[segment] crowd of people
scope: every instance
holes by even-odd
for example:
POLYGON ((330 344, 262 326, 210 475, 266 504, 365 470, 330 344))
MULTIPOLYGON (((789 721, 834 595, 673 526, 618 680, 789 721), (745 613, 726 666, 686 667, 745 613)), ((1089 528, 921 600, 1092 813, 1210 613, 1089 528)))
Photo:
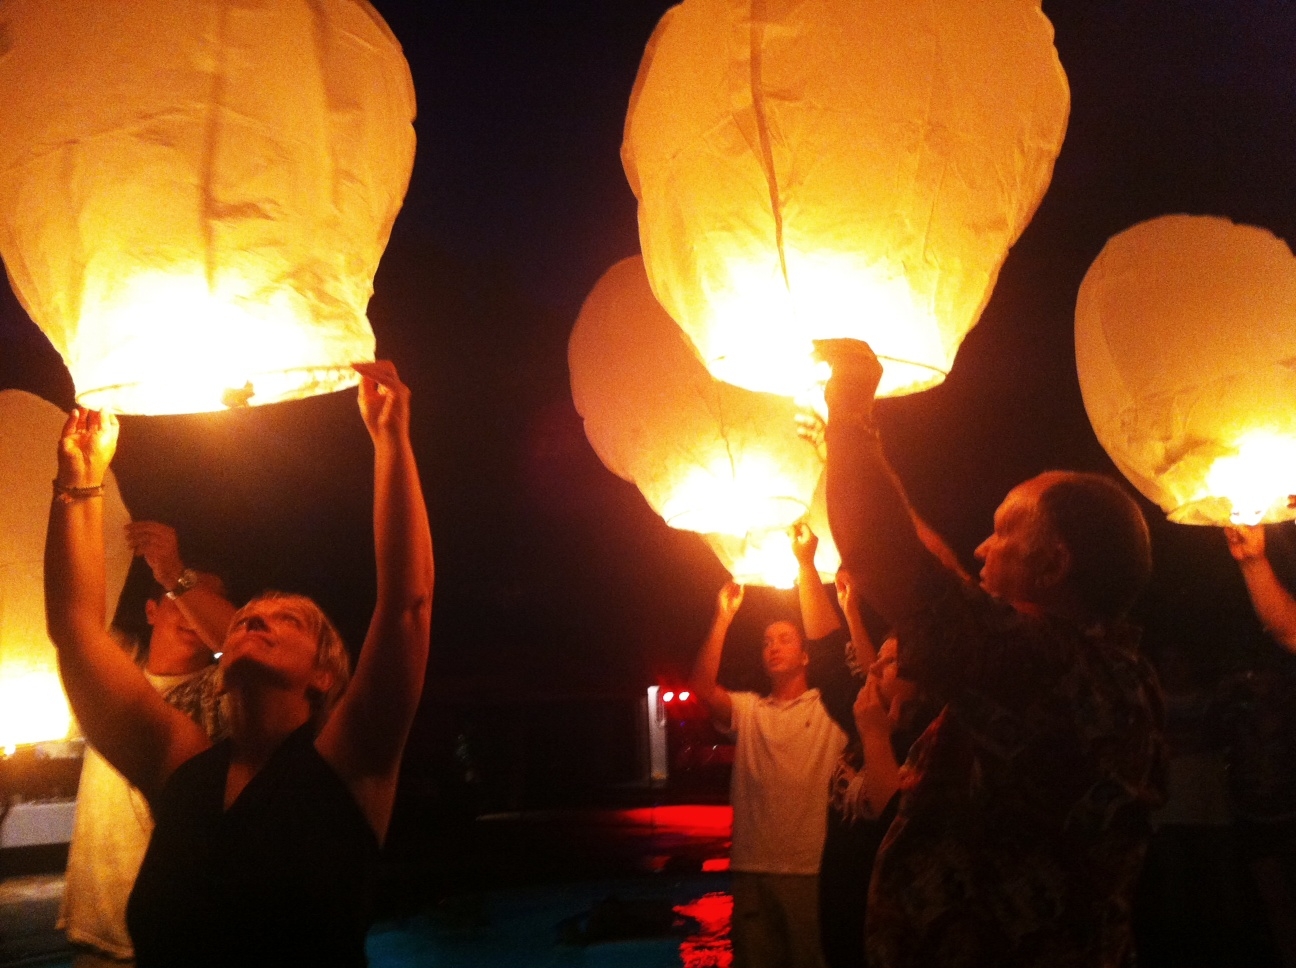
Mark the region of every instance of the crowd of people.
MULTIPOLYGON (((995 513, 992 534, 975 550, 981 571, 975 579, 913 510, 884 453, 872 413, 881 367, 866 343, 842 340, 818 344, 833 373, 826 389, 828 420, 806 433, 823 435, 829 521, 842 559, 834 601, 815 568, 817 537, 803 524, 793 528, 800 612, 766 626, 762 654, 769 692, 732 691, 720 684, 721 655, 745 591, 733 582, 719 590, 713 624, 696 658, 691 687, 719 727, 734 738, 731 933, 736 968, 899 968, 1025 966, 1120 968, 1135 964, 1136 886, 1175 771, 1164 695, 1128 615, 1152 571, 1151 541, 1141 510, 1122 485, 1103 475, 1052 470, 1013 487, 995 513)), ((403 748, 421 694, 429 647, 434 558, 426 508, 409 438, 410 396, 390 363, 360 365, 359 411, 374 444, 377 602, 355 669, 331 621, 310 599, 270 591, 236 610, 218 576, 185 567, 174 530, 153 521, 133 524, 126 537, 156 578, 147 647, 132 656, 106 627, 102 495, 118 432, 112 415, 75 409, 62 430, 46 550, 47 619, 68 696, 91 746, 69 865, 65 926, 85 966, 135 961, 142 966, 363 965, 366 885, 391 817, 403 748)), ((1263 530, 1238 528, 1228 537, 1258 614, 1279 643, 1296 653, 1296 605, 1265 557, 1263 530)), ((1287 855, 1271 873, 1279 907, 1290 875, 1291 817, 1278 817, 1287 855)), ((1169 722, 1190 708, 1171 704, 1169 722)))
MULTIPOLYGON (((794 532, 802 629, 783 619, 766 628, 763 662, 773 687, 766 696, 727 693, 715 683, 720 646, 742 593, 735 585, 721 590, 713 629, 698 658, 693 686, 736 745, 733 781, 734 965, 855 966, 1125 966, 1135 964, 1135 928, 1149 906, 1140 879, 1157 824, 1171 819, 1175 752, 1168 744, 1166 699, 1128 614, 1152 574, 1151 543, 1142 511, 1123 486, 1103 475, 1055 471, 1042 474, 1010 490, 995 515, 993 532, 976 551, 981 573, 976 581, 913 511, 884 454, 872 411, 881 368, 868 346, 854 341, 828 341, 819 352, 831 365, 825 440, 829 519, 842 559, 835 610, 814 567, 814 537, 799 525, 794 532), (876 649, 858 610, 862 599, 890 631, 876 649), (757 820, 785 825, 784 851, 769 849, 770 830, 757 820), (778 814, 770 805, 797 805, 795 814, 778 814), (802 880, 795 892, 784 886, 794 874, 802 880)), ((1265 557, 1262 528, 1237 528, 1228 535, 1258 614, 1277 642, 1296 650, 1296 606, 1265 557)), ((1279 857, 1268 869, 1273 932, 1291 929, 1290 858, 1279 857)), ((1285 832, 1273 854, 1290 853, 1285 832)))

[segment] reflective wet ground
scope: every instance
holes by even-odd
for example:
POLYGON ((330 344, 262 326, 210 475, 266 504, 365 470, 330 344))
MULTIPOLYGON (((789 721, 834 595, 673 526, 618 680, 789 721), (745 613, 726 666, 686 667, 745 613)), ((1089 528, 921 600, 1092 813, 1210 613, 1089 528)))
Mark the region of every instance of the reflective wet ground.
MULTIPOLYGON (((688 805, 612 810, 570 810, 485 816, 440 838, 438 852, 389 861, 384 868, 379 901, 380 916, 369 935, 368 950, 372 968, 565 968, 572 965, 614 968, 723 968, 731 964, 729 925, 731 906, 727 861, 732 815, 727 806, 688 805)), ((8 880, 8 894, 0 890, 0 923, 12 944, 22 932, 24 949, 0 942, 0 965, 71 967, 70 955, 53 927, 62 878, 49 876, 8 880)))

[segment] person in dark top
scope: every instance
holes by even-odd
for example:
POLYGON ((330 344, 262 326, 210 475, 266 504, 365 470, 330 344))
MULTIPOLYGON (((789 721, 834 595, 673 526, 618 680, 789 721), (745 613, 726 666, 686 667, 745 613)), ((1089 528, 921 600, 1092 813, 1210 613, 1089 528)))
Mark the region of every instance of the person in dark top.
POLYGON ((900 773, 900 805, 876 859, 867 912, 867 953, 873 968, 1024 966, 1116 968, 1132 960, 1130 903, 1150 834, 1150 814, 1164 799, 1163 711, 1155 675, 1137 648, 1137 633, 1123 619, 1151 573, 1150 541, 1141 510, 1121 487, 1102 475, 1048 472, 1012 489, 996 513, 993 533, 976 551, 983 564, 978 588, 945 569, 920 539, 905 495, 887 463, 871 416, 882 367, 866 343, 834 339, 817 345, 833 372, 827 386, 827 494, 830 525, 843 561, 868 601, 896 631, 900 673, 946 706, 917 743, 900 773))
MULTIPOLYGON (((919 693, 914 685, 896 676, 896 642, 889 637, 877 651, 861 617, 854 580, 846 569, 839 569, 835 583, 840 614, 832 606, 814 563, 818 540, 807 524, 797 524, 792 531, 792 547, 798 561, 798 596, 807 633, 808 682, 820 691, 820 702, 848 737, 847 745, 839 758, 830 783, 826 833, 819 875, 820 928, 826 968, 863 968, 867 963, 864 942, 868 889, 877 850, 895 814, 899 763, 903 763, 913 743, 941 709, 919 693), (875 750, 866 760, 866 744, 875 750)), ((944 547, 935 553, 950 554, 944 547)))
POLYGON ((353 676, 340 636, 314 602, 299 596, 268 594, 238 610, 224 639, 220 668, 227 701, 229 739, 213 746, 201 728, 162 700, 106 633, 101 485, 117 444, 117 422, 111 414, 74 409, 63 429, 47 538, 45 572, 47 620, 68 697, 89 741, 147 797, 156 818, 155 829, 127 912, 139 967, 234 968, 263 965, 353 966, 365 964, 364 882, 390 821, 401 757, 422 689, 429 644, 434 559, 427 515, 409 436, 409 393, 389 361, 360 365, 359 411, 374 444, 377 605, 353 676))

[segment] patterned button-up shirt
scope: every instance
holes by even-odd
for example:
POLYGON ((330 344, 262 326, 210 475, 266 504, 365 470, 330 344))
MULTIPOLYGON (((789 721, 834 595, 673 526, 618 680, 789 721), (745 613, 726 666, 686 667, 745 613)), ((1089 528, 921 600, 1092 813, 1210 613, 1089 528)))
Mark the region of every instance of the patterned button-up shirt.
POLYGON ((900 672, 947 705, 916 744, 903 770, 900 809, 879 853, 870 890, 867 930, 870 964, 884 968, 1020 966, 1121 966, 1131 955, 1130 905, 1150 832, 1149 813, 1164 800, 1163 708, 1154 672, 1137 651, 1137 632, 1129 626, 1084 629, 1060 620, 1025 616, 973 586, 941 575, 926 598, 930 606, 898 627, 900 672))

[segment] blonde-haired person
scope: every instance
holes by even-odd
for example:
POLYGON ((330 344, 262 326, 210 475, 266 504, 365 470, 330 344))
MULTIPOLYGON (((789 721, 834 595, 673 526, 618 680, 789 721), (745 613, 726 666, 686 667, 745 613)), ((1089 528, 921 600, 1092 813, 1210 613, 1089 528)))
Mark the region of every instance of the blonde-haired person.
POLYGON ((255 599, 236 613, 225 637, 220 665, 231 738, 214 746, 198 726, 162 701, 106 632, 101 484, 116 447, 118 427, 111 414, 74 410, 63 430, 46 547, 47 621, 69 698, 87 736, 116 768, 147 796, 157 824, 128 908, 128 922, 141 966, 364 965, 365 884, 390 821, 402 753, 422 690, 429 645, 433 568, 430 528, 409 435, 409 392, 390 363, 360 364, 359 411, 374 444, 377 603, 355 671, 346 686, 345 651, 330 622, 310 599, 272 594, 255 599))

